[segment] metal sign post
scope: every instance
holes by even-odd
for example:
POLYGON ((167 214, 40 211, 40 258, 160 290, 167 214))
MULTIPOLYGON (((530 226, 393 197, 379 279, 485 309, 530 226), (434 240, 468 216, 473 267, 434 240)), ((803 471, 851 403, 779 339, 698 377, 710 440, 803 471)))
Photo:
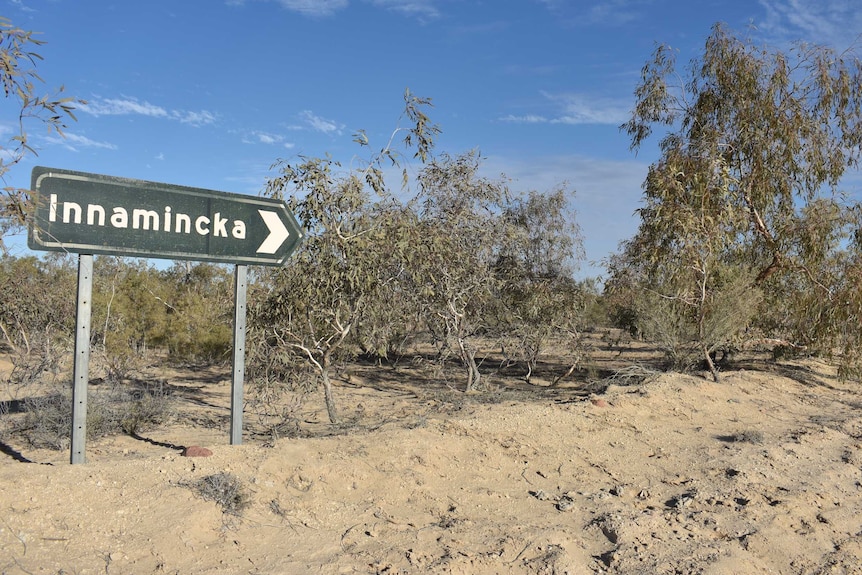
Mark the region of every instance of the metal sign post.
POLYGON ((73 391, 71 464, 85 463, 87 388, 89 377, 90 331, 92 310, 93 254, 206 261, 236 264, 231 405, 230 444, 242 444, 243 387, 245 363, 247 295, 247 265, 281 266, 300 243, 303 233, 286 203, 280 200, 36 166, 31 177, 35 210, 30 225, 28 244, 31 249, 79 253, 79 265, 73 391))
POLYGON ((87 400, 87 388, 89 380, 90 334, 92 311, 93 255, 87 254, 80 254, 79 259, 77 294, 76 332, 75 337, 72 406, 71 453, 70 464, 85 463, 87 400))
POLYGON ((231 410, 230 441, 231 445, 238 445, 242 443, 243 384, 244 379, 245 357, 246 324, 247 288, 247 266, 237 264, 235 272, 235 306, 233 344, 233 371, 231 391, 231 410))

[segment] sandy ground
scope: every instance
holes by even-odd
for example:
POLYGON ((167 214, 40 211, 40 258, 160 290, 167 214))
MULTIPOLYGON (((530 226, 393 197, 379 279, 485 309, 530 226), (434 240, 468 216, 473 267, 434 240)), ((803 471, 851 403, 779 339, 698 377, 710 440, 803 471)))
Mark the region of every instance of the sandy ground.
MULTIPOLYGON (((30 464, 0 453, 0 573, 132 574, 277 573, 630 574, 819 574, 862 573, 862 390, 857 382, 839 383, 825 365, 811 364, 763 371, 731 371, 720 385, 696 376, 668 374, 634 385, 612 386, 600 395, 497 393, 470 395, 342 384, 335 389, 340 406, 357 421, 347 433, 267 440, 249 436, 242 446, 229 446, 225 402, 230 386, 216 377, 199 379, 188 414, 140 439, 114 437, 88 443, 86 465, 68 465, 69 454, 13 446, 30 464), (249 506, 239 514, 225 513, 217 503, 202 499, 192 486, 205 476, 231 472, 246 490, 249 506), (213 450, 211 458, 182 458, 179 447, 198 444, 213 450), (205 427, 194 413, 214 409, 223 428, 205 427)), ((325 430, 319 408, 302 423, 310 430, 325 430)))

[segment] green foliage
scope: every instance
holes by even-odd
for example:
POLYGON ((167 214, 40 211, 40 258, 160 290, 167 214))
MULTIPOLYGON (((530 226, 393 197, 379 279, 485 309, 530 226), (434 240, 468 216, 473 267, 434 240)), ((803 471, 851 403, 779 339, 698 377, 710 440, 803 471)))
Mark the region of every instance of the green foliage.
MULTIPOLYGON (((436 124, 432 124, 424 110, 432 105, 432 98, 418 97, 407 88, 404 94, 404 111, 400 120, 408 119, 408 127, 399 127, 394 130, 386 145, 368 162, 366 166, 358 171, 361 177, 375 194, 383 194, 387 188, 382 169, 386 159, 391 167, 403 166, 404 162, 403 156, 393 145, 395 137, 401 133, 407 132, 402 141, 406 149, 415 149, 414 158, 418 158, 422 163, 426 163, 433 148, 435 139, 442 132, 436 124)), ((354 136, 354 142, 364 147, 371 145, 365 130, 359 130, 354 136)), ((406 187, 409 179, 406 167, 403 167, 402 178, 402 185, 406 187)))
POLYGON ((157 271, 145 260, 131 260, 115 257, 101 257, 96 260, 94 272, 93 305, 91 339, 104 356, 108 377, 117 380, 125 379, 142 367, 147 355, 153 347, 159 343, 165 332, 166 324, 166 304, 168 295, 159 279, 157 271))
POLYGON ((475 151, 456 157, 445 155, 430 162, 419 175, 420 191, 416 199, 418 218, 410 239, 412 252, 407 269, 411 281, 409 290, 420 295, 423 318, 445 359, 447 353, 454 353, 466 370, 466 390, 473 390, 480 386, 481 377, 476 356, 478 349, 475 338, 484 332, 489 322, 489 311, 501 286, 501 278, 490 270, 503 254, 509 252, 507 245, 515 239, 515 227, 505 214, 510 195, 506 182, 487 179, 479 174, 480 158, 475 151))
POLYGON ((146 261, 111 257, 100 257, 96 261, 94 277, 93 310, 91 336, 96 348, 104 355, 108 376, 120 380, 128 377, 143 366, 154 349, 166 349, 171 360, 181 362, 209 362, 226 360, 232 343, 233 299, 233 280, 225 267, 206 263, 178 263, 164 271, 159 271, 146 261))
MULTIPOLYGON (((406 116, 412 125, 403 141, 424 164, 416 179, 419 191, 407 203, 390 194, 383 178, 382 159, 398 165, 402 157, 388 144, 362 168, 346 171, 329 158, 302 158, 298 164, 277 163, 280 175, 269 182, 266 195, 286 198, 307 232, 305 241, 286 268, 262 276, 259 297, 252 298, 250 330, 253 334, 248 371, 263 395, 277 394, 279 389, 301 391, 323 385, 330 421, 338 422, 331 386, 332 373, 343 362, 362 354, 382 361, 399 354, 424 331, 430 334, 441 364, 455 356, 466 371, 466 390, 481 388, 479 346, 499 336, 514 339, 531 348, 528 360, 533 367, 549 336, 557 338, 573 353, 573 365, 580 356, 579 335, 586 299, 570 277, 572 267, 582 255, 579 236, 563 187, 548 194, 533 193, 528 200, 513 199, 504 178, 498 181, 482 176, 480 155, 474 151, 458 156, 429 156, 431 145, 438 131, 421 110, 431 102, 405 94, 406 116)), ((359 131, 354 140, 362 146, 369 145, 367 136, 359 131)))
POLYGON ((232 344, 233 331, 232 327, 234 306, 233 279, 228 269, 224 266, 207 263, 177 263, 160 275, 170 299, 164 306, 166 317, 165 333, 156 339, 166 347, 172 361, 203 362, 209 363, 228 360, 232 344))
POLYGON ((50 258, 44 261, 31 257, 19 258, 1 257, 0 265, 0 332, 4 346, 8 349, 14 368, 11 379, 14 383, 25 383, 40 378, 44 371, 58 369, 68 348, 68 341, 74 331, 74 313, 75 273, 68 260, 61 258, 50 258))
POLYGON ((529 383, 541 355, 552 342, 557 345, 559 354, 576 367, 583 357, 582 333, 587 307, 587 292, 572 279, 573 268, 583 256, 581 238, 574 212, 569 209, 567 189, 560 187, 544 195, 534 191, 525 199, 517 198, 510 203, 504 215, 513 228, 514 240, 507 245, 495 266, 495 274, 500 280, 499 297, 494 299, 499 303, 499 328, 510 342, 504 349, 510 357, 523 364, 526 370, 525 379, 529 383))
MULTIPOLYGON (((859 166, 862 138, 862 63, 850 54, 837 54, 826 48, 800 45, 789 53, 752 46, 716 25, 706 43, 702 57, 692 62, 690 76, 684 85, 673 85, 677 75, 672 49, 661 45, 644 70, 632 119, 621 127, 631 136, 632 148, 637 149, 658 124, 669 128, 660 143, 662 158, 651 167, 645 185, 640 229, 613 265, 610 285, 634 287, 638 294, 651 293, 665 301, 646 305, 654 310, 677 308, 673 313, 655 312, 680 324, 679 336, 697 342, 704 360, 718 378, 708 354, 720 338, 728 341, 750 326, 797 347, 828 349, 838 344, 830 317, 811 308, 818 300, 835 306, 836 287, 842 283, 842 253, 860 223, 858 209, 845 203, 837 187, 847 169, 859 166), (763 296, 756 314, 749 299, 727 310, 715 307, 733 303, 733 294, 748 294, 742 284, 725 281, 733 269, 739 283, 750 276, 749 288, 763 296), (711 327, 722 314, 739 320, 736 329, 711 327)), ((862 329, 853 334, 842 333, 862 343, 862 329)))
POLYGON ((283 178, 293 183, 304 196, 299 200, 291 200, 291 208, 306 228, 306 238, 288 266, 281 270, 274 279, 273 290, 259 308, 253 309, 252 327, 259 330, 265 340, 275 342, 275 353, 282 353, 287 348, 307 359, 324 385, 330 419, 334 423, 339 420, 331 395, 330 370, 335 362, 350 350, 344 345, 380 279, 377 275, 381 240, 379 228, 373 226, 369 196, 359 179, 353 173, 336 180, 332 173, 332 162, 327 160, 310 160, 298 166, 282 165, 283 178))
MULTIPOLYGON (((259 341, 248 364, 251 376, 269 386, 273 374, 284 373, 294 379, 299 365, 302 376, 314 375, 314 382, 323 385, 329 420, 334 423, 339 421, 331 384, 332 370, 342 360, 357 353, 357 330, 365 334, 364 341, 376 347, 382 336, 376 320, 393 317, 374 312, 390 301, 394 289, 393 262, 402 261, 408 244, 401 238, 405 220, 397 201, 389 196, 380 163, 385 159, 398 165, 400 155, 392 149, 391 142, 371 159, 364 169, 341 172, 339 164, 328 158, 302 158, 299 164, 277 163, 280 175, 268 181, 266 195, 280 198, 288 196, 288 204, 306 230, 306 238, 289 265, 271 276, 269 293, 251 306, 250 332, 259 341)), ((431 100, 417 98, 408 91, 405 95, 406 116, 414 124, 409 130, 404 143, 417 146, 419 157, 425 158, 439 129, 431 125, 422 110, 431 100)), ((359 133, 355 140, 362 145, 369 144, 365 133, 359 133)))
MULTIPOLYGON (((700 299, 674 291, 671 283, 640 283, 628 288, 637 290, 629 297, 629 306, 617 310, 618 316, 632 322, 619 327, 634 327, 634 333, 656 344, 668 360, 670 368, 685 371, 709 362, 718 351, 727 352, 737 346, 743 333, 741 327, 749 324, 761 301, 761 292, 751 286, 752 277, 741 274, 734 268, 727 267, 714 274, 722 277, 711 280, 712 288, 700 299)), ((611 289, 620 289, 619 285, 611 289)))
MULTIPOLYGON (((61 135, 68 119, 76 120, 73 113, 75 103, 85 102, 69 97, 60 97, 62 87, 55 95, 39 95, 36 90, 43 82, 36 70, 37 62, 42 59, 36 50, 44 43, 35 37, 33 32, 14 27, 6 18, 0 18, 0 77, 5 97, 14 99, 17 112, 17 128, 4 147, 0 147, 0 179, 4 176, 12 166, 18 163, 28 154, 37 154, 31 145, 27 131, 27 126, 33 122, 61 135)), ((5 187, 0 198, 0 215, 3 233, 11 226, 24 224, 29 198, 27 190, 5 187)))

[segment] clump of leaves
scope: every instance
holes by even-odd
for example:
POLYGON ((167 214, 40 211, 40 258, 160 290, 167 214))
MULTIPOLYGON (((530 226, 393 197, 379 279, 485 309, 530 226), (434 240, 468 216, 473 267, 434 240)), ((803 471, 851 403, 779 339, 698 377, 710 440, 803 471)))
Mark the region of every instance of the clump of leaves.
MULTIPOLYGON (((7 18, 0 17, 0 81, 3 93, 8 101, 11 97, 13 114, 17 113, 19 128, 4 130, 4 138, 8 136, 8 140, 0 143, 0 177, 4 176, 11 167, 19 163, 28 155, 37 155, 29 137, 29 126, 43 124, 49 134, 54 133, 63 136, 69 120, 76 120, 73 110, 76 104, 87 104, 82 100, 62 96, 62 87, 53 94, 41 95, 44 82, 37 71, 37 64, 43 58, 37 51, 45 43, 36 37, 32 31, 26 31, 13 25, 7 18)), ((0 247, 2 247, 2 235, 12 227, 23 225, 29 199, 27 190, 5 187, 0 192, 0 247)))
POLYGON ((222 509, 224 513, 238 515, 250 505, 249 493, 239 478, 228 472, 220 472, 202 478, 192 486, 203 499, 217 503, 222 509))

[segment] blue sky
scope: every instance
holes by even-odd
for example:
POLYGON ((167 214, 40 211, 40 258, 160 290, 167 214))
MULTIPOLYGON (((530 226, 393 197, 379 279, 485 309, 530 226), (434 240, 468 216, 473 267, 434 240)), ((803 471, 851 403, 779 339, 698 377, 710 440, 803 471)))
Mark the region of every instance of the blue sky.
MULTIPOLYGON (((507 175, 513 189, 547 191, 564 182, 571 190, 589 261, 582 266, 581 275, 602 274, 601 260, 635 232, 642 183, 649 164, 658 159, 654 142, 634 156, 618 126, 627 119, 640 71, 659 42, 678 48, 681 65, 699 53, 712 25, 721 20, 733 30, 782 48, 796 39, 846 49, 862 31, 862 4, 857 0, 11 0, 4 0, 1 14, 19 27, 40 32, 44 90, 64 85, 67 94, 88 100, 61 140, 31 125, 31 142, 40 154, 11 169, 5 185, 29 188, 30 170, 37 165, 258 195, 275 160, 330 154, 347 166, 370 153, 351 142, 355 131, 365 129, 375 150, 383 146, 397 126, 406 88, 435 103, 428 115, 443 129, 435 150, 455 155, 476 148, 482 153, 486 176, 507 175)), ((17 113, 8 99, 0 112, 0 135, 9 134, 17 113)), ((12 241, 13 253, 28 253, 12 241)))

